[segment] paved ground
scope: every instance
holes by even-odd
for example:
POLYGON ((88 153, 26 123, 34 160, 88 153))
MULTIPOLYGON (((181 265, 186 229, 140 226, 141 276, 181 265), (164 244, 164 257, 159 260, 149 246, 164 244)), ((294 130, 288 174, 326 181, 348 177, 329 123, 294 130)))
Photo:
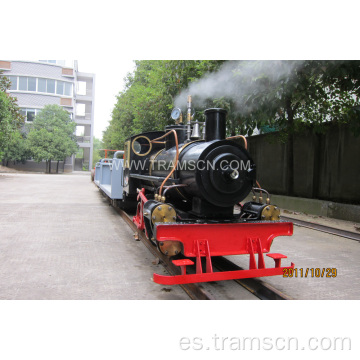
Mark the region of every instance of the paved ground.
POLYGON ((130 229, 104 199, 90 180, 90 174, 51 175, 11 173, 0 175, 0 299, 189 299, 180 287, 165 288, 151 281, 152 273, 164 271, 161 266, 151 264, 154 259, 143 244, 134 240, 130 229))
MULTIPOLYGON (((189 299, 180 287, 165 287, 152 282, 151 277, 154 272, 164 272, 161 266, 152 264, 154 259, 142 243, 134 241, 131 230, 108 204, 90 180, 90 174, 47 175, 37 174, 9 173, 0 175, 0 299, 189 299)), ((360 242, 295 226, 293 237, 280 237, 275 239, 271 251, 284 253, 289 257, 282 262, 289 265, 291 260, 298 269, 315 268, 337 268, 336 278, 298 277, 287 278, 277 277, 262 278, 267 282, 296 299, 360 299, 360 242)), ((239 287, 232 288, 233 282, 221 282, 215 286, 211 285, 209 289, 219 295, 223 289, 229 299, 251 299, 250 295, 241 293, 239 287), (229 298, 229 293, 235 296, 229 298)), ((248 267, 248 257, 238 256, 230 258, 241 266, 248 267)), ((266 257, 267 264, 272 266, 272 260, 266 257)))
POLYGON ((289 218, 316 223, 322 225, 332 227, 337 229, 344 230, 356 233, 360 233, 360 223, 355 222, 351 221, 347 221, 331 218, 297 212, 285 209, 281 209, 281 214, 289 218))
MULTIPOLYGON (((287 266, 292 262, 298 270, 298 277, 284 278, 280 276, 262 278, 263 281, 269 283, 279 290, 289 295, 295 299, 341 299, 345 300, 352 299, 360 299, 360 242, 344 238, 301 227, 294 226, 294 235, 290 237, 278 237, 274 239, 271 251, 273 254, 278 252, 289 256, 282 261, 282 265, 287 266), (326 277, 326 269, 322 278, 321 275, 323 268, 335 268, 337 272, 337 277, 326 277), (314 276, 311 276, 311 270, 307 271, 309 276, 305 277, 306 269, 313 269, 320 268, 320 277, 316 277, 314 271, 314 276), (303 277, 300 276, 300 268, 303 268, 303 277)), ((243 256, 233 256, 228 258, 239 265, 244 267, 248 267, 248 260, 243 256)), ((268 266, 273 266, 273 260, 265 256, 265 261, 268 266)))

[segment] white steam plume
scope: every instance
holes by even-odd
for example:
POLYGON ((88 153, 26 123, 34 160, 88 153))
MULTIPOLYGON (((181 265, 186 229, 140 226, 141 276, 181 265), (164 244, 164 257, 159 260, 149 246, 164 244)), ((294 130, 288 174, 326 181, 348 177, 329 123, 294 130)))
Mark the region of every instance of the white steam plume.
POLYGON ((295 61, 226 61, 217 72, 208 73, 202 78, 197 81, 190 84, 188 88, 182 91, 176 98, 174 102, 175 106, 183 109, 186 108, 187 95, 192 95, 194 104, 198 108, 204 106, 207 100, 212 100, 224 97, 230 99, 234 102, 236 111, 240 113, 246 113, 250 108, 244 108, 243 101, 243 96, 251 92, 264 90, 264 82, 260 81, 251 81, 255 79, 262 79, 267 78, 270 82, 278 80, 280 78, 285 78, 289 76, 293 70, 295 66, 299 66, 299 62, 295 61))

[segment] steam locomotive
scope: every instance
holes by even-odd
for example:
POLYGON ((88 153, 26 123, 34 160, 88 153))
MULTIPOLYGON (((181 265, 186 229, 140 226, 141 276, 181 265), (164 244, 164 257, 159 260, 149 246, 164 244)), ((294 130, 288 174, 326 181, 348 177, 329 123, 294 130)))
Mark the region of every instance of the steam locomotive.
POLYGON ((116 152, 113 159, 103 159, 96 164, 94 182, 119 207, 136 213, 132 220, 140 231, 144 231, 146 235, 163 254, 173 258, 173 263, 181 268, 181 275, 171 276, 154 274, 153 282, 168 285, 278 275, 295 266, 281 267, 281 260, 285 255, 269 252, 273 240, 276 236, 293 235, 293 223, 280 221, 280 210, 270 203, 270 197, 267 191, 261 188, 256 181, 256 166, 247 150, 246 138, 240 135, 226 139, 226 110, 217 108, 205 109, 205 122, 195 121, 191 96, 188 96, 186 118, 184 123, 181 109, 175 108, 170 115, 176 124, 167 126, 164 131, 153 131, 135 135, 126 140, 124 150, 116 152), (212 264, 212 256, 243 255, 249 254, 249 269, 223 272, 214 271, 212 264), (275 266, 269 268, 265 264, 264 254, 275 260, 275 266), (252 201, 241 203, 252 192, 252 201), (188 265, 195 265, 195 271, 189 272, 188 265), (239 139, 244 145, 238 144, 239 139))

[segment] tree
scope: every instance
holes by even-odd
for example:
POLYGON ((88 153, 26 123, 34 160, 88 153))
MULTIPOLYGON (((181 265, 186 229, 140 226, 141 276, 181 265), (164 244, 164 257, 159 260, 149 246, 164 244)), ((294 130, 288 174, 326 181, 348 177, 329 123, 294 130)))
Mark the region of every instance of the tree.
POLYGON ((308 61, 271 61, 267 62, 253 61, 251 62, 239 62, 236 75, 239 81, 239 87, 247 89, 242 92, 240 103, 245 110, 244 117, 250 134, 255 125, 259 128, 264 125, 271 125, 280 130, 279 136, 287 141, 287 195, 293 195, 294 183, 294 137, 295 133, 311 126, 315 133, 323 132, 325 122, 340 123, 358 121, 357 113, 352 110, 359 102, 359 80, 360 62, 308 61))
POLYGON ((70 118, 69 113, 58 105, 46 105, 35 118, 28 136, 29 145, 32 156, 37 162, 46 161, 46 168, 48 173, 51 173, 51 160, 60 161, 65 161, 66 158, 72 155, 77 151, 78 147, 74 133, 76 125, 70 118))
MULTIPOLYGON (((24 121, 25 121, 24 117, 20 114, 20 110, 16 102, 17 100, 5 92, 10 88, 10 82, 8 78, 4 76, 1 76, 2 72, 0 70, 0 159, 3 160, 5 154, 9 154, 9 146, 16 146, 20 143, 13 140, 21 136, 19 130, 24 121)), ((16 152, 16 149, 12 149, 12 150, 16 152)))
POLYGON ((11 113, 9 109, 9 102, 8 97, 6 93, 0 91, 0 154, 1 158, 3 157, 5 148, 8 144, 10 135, 13 129, 12 124, 12 120, 11 113))
POLYGON ((125 139, 132 135, 140 132, 158 130, 163 130, 165 126, 172 123, 170 115, 176 96, 193 81, 201 77, 207 72, 216 70, 223 61, 185 60, 168 60, 164 61, 156 60, 144 60, 142 61, 136 61, 136 69, 132 74, 128 74, 125 80, 125 89, 119 95, 112 113, 112 120, 103 135, 104 147, 111 149, 118 149, 123 148, 125 139))
POLYGON ((10 134, 8 141, 4 149, 2 157, 3 165, 8 166, 9 161, 13 161, 14 163, 19 162, 24 163, 31 155, 29 148, 28 141, 25 134, 17 130, 10 134))
POLYGON ((96 166, 95 165, 102 157, 100 153, 100 149, 102 148, 102 143, 100 139, 97 139, 94 135, 93 140, 93 162, 92 167, 96 166))
POLYGON ((200 60, 188 61, 173 60, 169 61, 137 61, 134 73, 127 76, 125 90, 120 93, 112 115, 112 119, 103 137, 104 146, 108 148, 122 148, 127 137, 138 132, 163 129, 165 125, 170 124, 170 109, 179 102, 179 98, 186 99, 187 94, 193 95, 197 119, 206 107, 222 107, 228 110, 227 123, 228 135, 244 134, 252 135, 255 129, 261 129, 265 126, 276 129, 278 139, 287 143, 287 193, 292 196, 294 183, 294 137, 297 132, 311 128, 316 134, 325 131, 329 122, 340 124, 349 124, 355 133, 360 133, 359 115, 360 109, 360 61, 212 61, 200 60))

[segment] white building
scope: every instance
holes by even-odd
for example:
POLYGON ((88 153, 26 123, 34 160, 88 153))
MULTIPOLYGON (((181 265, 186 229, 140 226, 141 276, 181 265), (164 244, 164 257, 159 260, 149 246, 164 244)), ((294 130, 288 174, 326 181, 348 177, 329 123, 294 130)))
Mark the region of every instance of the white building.
POLYGON ((83 158, 75 159, 75 156, 66 160, 64 167, 65 171, 81 170, 85 168, 90 170, 92 166, 93 153, 94 101, 95 74, 91 74, 79 72, 77 61, 49 60, 28 61, 26 60, 0 60, 0 70, 3 70, 3 75, 7 76, 11 81, 12 85, 10 91, 11 95, 17 98, 18 105, 25 116, 27 123, 31 123, 36 115, 45 105, 54 104, 59 105, 69 112, 71 117, 76 123, 76 133, 79 147, 83 152, 83 158))

